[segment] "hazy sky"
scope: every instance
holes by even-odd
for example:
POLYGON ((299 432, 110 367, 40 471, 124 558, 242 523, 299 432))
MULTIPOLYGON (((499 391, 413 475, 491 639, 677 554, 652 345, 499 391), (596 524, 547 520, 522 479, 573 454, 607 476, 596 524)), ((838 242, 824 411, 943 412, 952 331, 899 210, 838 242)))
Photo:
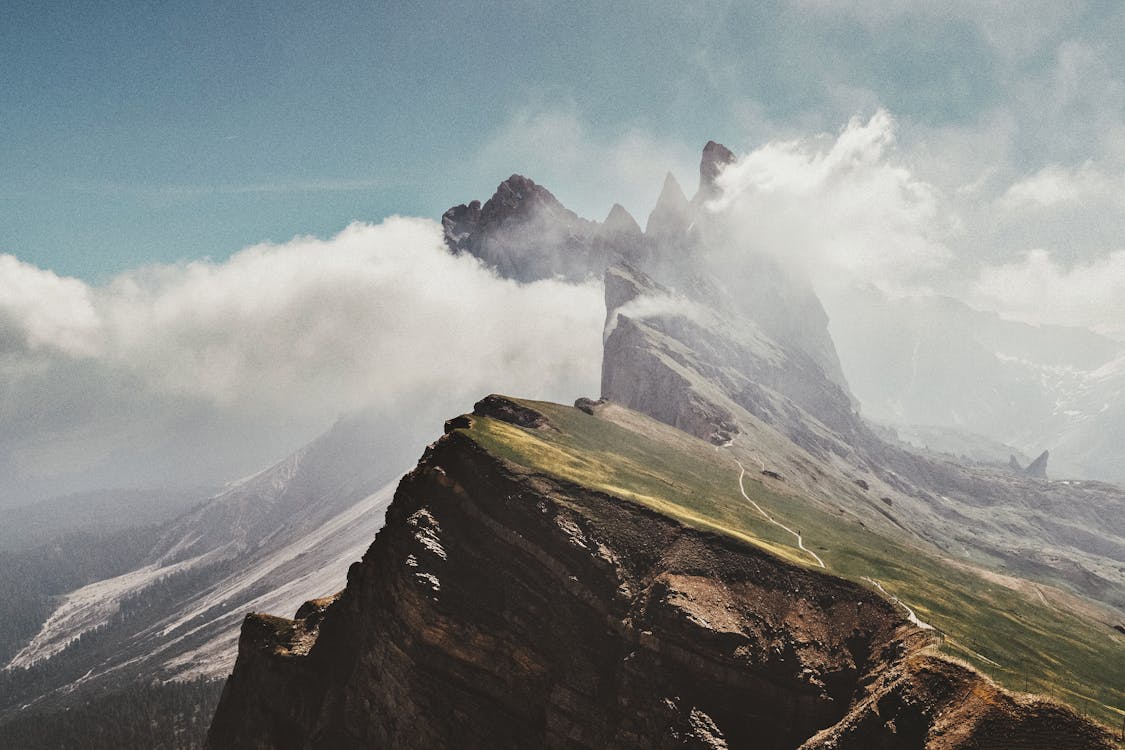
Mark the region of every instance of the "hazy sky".
POLYGON ((330 11, 316 3, 164 3, 56 4, 7 2, 0 27, 0 250, 38 266, 97 282, 142 263, 226 256, 249 244, 306 234, 331 235, 353 220, 377 220, 392 213, 437 217, 446 206, 486 194, 513 170, 529 173, 582 213, 600 219, 615 199, 641 215, 650 209, 663 169, 674 168, 691 190, 697 149, 710 137, 743 151, 773 139, 838 131, 849 118, 885 107, 899 122, 898 143, 933 179, 952 190, 981 179, 1002 185, 1049 167, 1069 176, 1084 169, 1120 189, 1125 159, 1123 92, 1125 8, 1121 3, 831 1, 795 0, 770 3, 582 3, 561 9, 550 3, 336 3, 330 11))
POLYGON ((513 171, 530 176, 586 217, 601 219, 618 200, 643 224, 669 169, 694 193, 700 148, 709 138, 726 142, 741 158, 724 176, 727 208, 745 225, 745 243, 794 258, 815 273, 817 284, 866 284, 888 295, 940 292, 1019 320, 1084 326, 1125 341, 1125 3, 792 0, 773 3, 591 3, 562 10, 549 3, 284 4, 117 3, 80 5, 7 2, 0 16, 0 452, 0 504, 99 486, 225 481, 281 456, 351 409, 372 404, 395 419, 417 412, 457 414, 486 392, 500 390, 560 400, 596 393, 602 313, 597 284, 517 286, 442 250, 436 218, 450 205, 488 196, 513 171))

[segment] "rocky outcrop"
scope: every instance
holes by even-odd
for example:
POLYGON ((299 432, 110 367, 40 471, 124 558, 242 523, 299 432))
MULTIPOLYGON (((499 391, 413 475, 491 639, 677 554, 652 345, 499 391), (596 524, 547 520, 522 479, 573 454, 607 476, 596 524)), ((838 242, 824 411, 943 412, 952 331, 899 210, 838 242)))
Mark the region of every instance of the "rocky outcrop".
POLYGON ((647 236, 656 240, 671 242, 683 241, 693 221, 694 210, 673 174, 669 172, 666 176, 662 189, 655 206, 648 218, 645 231, 647 236))
MULTIPOLYGON (((209 748, 693 748, 902 747, 992 747, 972 733, 956 741, 934 733, 957 696, 1002 695, 975 673, 923 656, 932 636, 907 624, 893 605, 858 585, 787 563, 733 538, 693 530, 639 505, 528 471, 486 451, 471 435, 479 416, 465 415, 464 422, 428 449, 418 467, 402 480, 375 544, 349 572, 347 588, 333 601, 307 605, 293 621, 253 614, 244 623, 238 663, 226 687, 209 736, 209 748), (931 681, 926 670, 943 670, 943 681, 931 681)), ((1056 746, 1107 747, 1076 717, 1058 708, 1040 738, 1059 739, 1056 746)), ((1009 700, 999 704, 1009 725, 1021 731, 1036 717, 1027 706, 1009 700)), ((489 411, 525 422, 527 406, 489 411)), ((1005 748, 1041 747, 1017 742, 1005 748)))
POLYGON ((740 406, 793 438, 815 445, 824 441, 810 435, 810 429, 825 434, 824 428, 809 425, 820 421, 842 435, 861 429, 847 393, 829 379, 815 361, 802 350, 780 343, 750 320, 739 316, 729 308, 713 308, 704 300, 717 294, 712 287, 682 298, 635 267, 619 265, 608 268, 605 279, 607 318, 602 373, 602 395, 704 439, 720 444, 739 431, 730 410, 740 406))
POLYGON ((1081 721, 1070 711, 1056 704, 1033 697, 1017 697, 980 678, 964 667, 937 657, 923 654, 911 657, 891 666, 880 674, 867 695, 855 704, 844 719, 805 742, 799 750, 876 750, 884 748, 925 748, 929 750, 953 750, 957 748, 1012 750, 1019 748, 1048 748, 1062 750, 1081 750, 1110 747, 1111 738, 1098 727, 1081 721))
POLYGON ((551 426, 549 420, 542 413, 499 395, 492 394, 479 401, 474 407, 473 415, 478 416, 489 417, 525 428, 532 429, 547 428, 551 426))
POLYGON ((1047 478, 1046 470, 1049 457, 1049 451, 1045 450, 1023 470, 1027 475, 1038 478, 1047 478))
POLYGON ((598 224, 580 218, 561 203, 550 191, 527 178, 517 174, 500 183, 492 197, 482 205, 477 200, 451 208, 442 217, 445 242, 452 252, 474 255, 506 277, 522 281, 561 277, 571 280, 582 280, 592 275, 600 275, 606 261, 594 244, 598 224))
POLYGON ((714 141, 708 141, 704 148, 700 166, 700 176, 699 191, 696 197, 696 201, 708 200, 718 194, 719 189, 716 183, 716 179, 724 167, 735 161, 735 156, 727 147, 714 141))

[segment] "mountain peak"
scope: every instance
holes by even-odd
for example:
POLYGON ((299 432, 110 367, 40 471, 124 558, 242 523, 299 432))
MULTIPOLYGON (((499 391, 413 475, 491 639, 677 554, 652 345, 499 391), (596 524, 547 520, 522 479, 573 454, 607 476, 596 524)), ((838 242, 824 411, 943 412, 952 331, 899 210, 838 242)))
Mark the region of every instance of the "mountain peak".
POLYGON ((603 223, 602 228, 602 234, 617 234, 638 235, 642 234, 642 230, 634 218, 624 207, 615 202, 603 223))
POLYGON ((715 181, 722 168, 736 160, 733 152, 725 146, 714 141, 708 141, 703 150, 700 166, 700 180, 698 197, 709 198, 717 192, 715 181))
POLYGON ((1048 450, 1044 450, 1033 462, 1026 467, 1024 471, 1030 476, 1038 478, 1047 478, 1046 469, 1050 454, 1048 450))
POLYGON ((671 234, 684 231, 690 224, 690 203, 678 181, 672 173, 668 172, 665 178, 662 190, 655 206, 649 216, 645 231, 648 236, 667 236, 671 234))
POLYGON ((594 247, 598 224, 580 218, 567 208, 546 188, 519 174, 513 174, 498 185, 492 197, 482 204, 477 201, 449 208, 442 217, 445 243, 452 252, 472 254, 504 276, 521 281, 528 281, 559 276, 575 281, 603 272, 604 260, 597 254, 605 251, 594 247))
POLYGON ((498 217, 519 211, 522 207, 525 211, 538 204, 562 208, 562 204, 558 200, 550 191, 528 178, 518 174, 513 174, 507 179, 500 183, 491 199, 484 204, 483 210, 486 215, 491 213, 498 217))

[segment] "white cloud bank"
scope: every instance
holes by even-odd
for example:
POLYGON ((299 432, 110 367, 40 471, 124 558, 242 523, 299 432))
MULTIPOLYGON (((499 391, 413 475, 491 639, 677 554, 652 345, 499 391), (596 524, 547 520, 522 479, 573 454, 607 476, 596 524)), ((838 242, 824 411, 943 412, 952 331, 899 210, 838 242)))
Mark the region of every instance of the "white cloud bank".
POLYGON ((770 142, 745 155, 723 170, 717 181, 723 194, 710 204, 713 210, 730 215, 733 236, 750 248, 796 262, 822 283, 861 277, 885 289, 897 290, 923 284, 927 274, 946 265, 952 256, 942 239, 948 229, 937 191, 890 155, 895 139, 895 120, 881 109, 866 121, 854 117, 835 138, 826 137, 770 142))
POLYGON ((1017 319, 1034 323, 1053 323, 1086 327, 1125 342, 1125 251, 1116 251, 1098 259, 1068 267, 1057 262, 1045 249, 1029 251, 1022 261, 984 268, 974 286, 974 302, 987 309, 998 309, 1017 319))
MULTIPOLYGON (((96 288, 0 255, 0 442, 0 501, 19 490, 18 476, 28 481, 83 471, 108 471, 116 462, 132 472, 131 455, 149 455, 143 477, 120 476, 120 482, 159 481, 161 467, 178 476, 191 467, 171 467, 196 455, 199 484, 232 479, 214 472, 261 468, 255 464, 306 439, 344 412, 370 406, 404 421, 416 413, 433 420, 465 411, 479 396, 495 391, 563 400, 597 392, 603 310, 600 286, 546 281, 523 285, 498 278, 469 256, 452 257, 442 244, 440 227, 432 221, 394 217, 378 225, 354 224, 330 239, 298 238, 285 244, 252 246, 219 263, 204 261, 137 269, 96 288), (153 445, 152 440, 193 440, 199 445, 153 445)), ((432 423, 427 433, 440 434, 440 422, 432 423)))
POLYGON ((810 275, 830 309, 848 303, 849 289, 871 285, 890 297, 943 293, 1017 321, 1085 327, 1125 341, 1125 251, 1106 249, 1103 240, 1125 213, 1125 180, 1091 163, 1070 169, 1056 164, 1017 179, 990 198, 972 191, 943 189, 925 178, 895 146, 897 124, 890 114, 880 109, 866 121, 855 117, 837 134, 767 143, 739 157, 718 176, 723 194, 708 206, 728 216, 730 254, 723 261, 747 264, 740 255, 752 249, 795 264, 810 275), (1039 237, 1048 249, 1020 246, 1039 237), (1006 234, 994 231, 1003 222, 1006 234))
POLYGON ((1125 176, 1107 174, 1090 161, 1078 167, 1067 167, 1057 164, 1050 165, 1033 174, 1014 183, 1006 191, 1000 201, 1000 206, 1009 210, 1017 210, 1027 208, 1048 208, 1094 202, 1106 206, 1115 206, 1120 209, 1125 209, 1125 176))

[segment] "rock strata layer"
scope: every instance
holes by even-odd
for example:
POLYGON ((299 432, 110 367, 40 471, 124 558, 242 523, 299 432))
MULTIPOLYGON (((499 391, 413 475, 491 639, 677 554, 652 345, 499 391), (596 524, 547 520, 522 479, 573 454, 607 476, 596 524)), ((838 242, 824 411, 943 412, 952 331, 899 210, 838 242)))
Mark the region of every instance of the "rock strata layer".
POLYGON ((471 436, 477 420, 502 419, 528 430, 550 429, 525 406, 492 397, 474 414, 457 418, 400 484, 383 529, 336 599, 306 604, 293 620, 250 614, 243 627, 239 657, 211 729, 209 748, 892 748, 1032 747, 1103 748, 1096 730, 1062 708, 1016 702, 976 674, 926 654, 931 636, 908 625, 892 604, 859 585, 789 564, 741 541, 692 529, 627 501, 530 472, 486 451, 471 436), (1033 738, 1001 744, 998 737, 1033 738))

